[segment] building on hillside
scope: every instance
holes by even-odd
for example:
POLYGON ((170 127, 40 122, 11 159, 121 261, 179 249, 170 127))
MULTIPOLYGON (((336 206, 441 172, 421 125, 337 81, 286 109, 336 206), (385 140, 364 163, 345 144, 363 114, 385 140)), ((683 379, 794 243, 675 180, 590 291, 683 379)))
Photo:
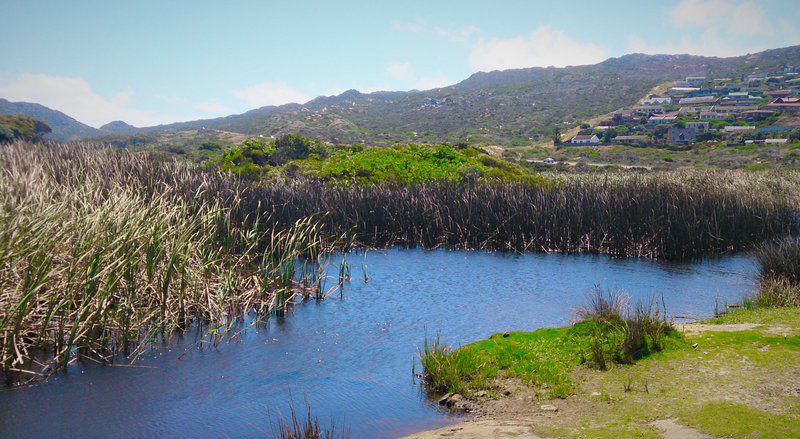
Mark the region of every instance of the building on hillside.
POLYGON ((699 86, 703 85, 706 81, 706 76, 690 76, 686 78, 685 82, 689 84, 691 86, 699 86))
POLYGON ((700 92, 700 88, 694 87, 684 87, 676 86, 669 89, 668 93, 675 97, 685 97, 692 96, 700 92))
POLYGON ((718 100, 718 98, 714 96, 699 96, 695 97, 691 97, 681 98, 679 102, 682 105, 708 105, 716 103, 718 100))
POLYGON ((617 136, 612 139, 612 142, 615 143, 631 145, 644 144, 650 143, 650 139, 648 136, 640 135, 623 135, 621 136, 617 136))
POLYGON ((658 114, 651 116, 648 120, 648 125, 656 125, 669 124, 673 123, 677 120, 677 116, 674 114, 658 114))
POLYGON ((788 139, 786 138, 773 138, 771 139, 766 139, 765 138, 764 143, 769 144, 783 144, 788 143, 788 139))
POLYGON ((774 99, 777 98, 784 98, 792 96, 795 92, 794 90, 788 89, 784 89, 780 90, 768 91, 764 92, 764 95, 770 97, 774 99))
POLYGON ((699 114, 706 107, 690 106, 683 106, 679 108, 678 113, 680 115, 691 115, 691 116, 699 114))
POLYGON ((642 116, 649 116, 655 114, 661 114, 665 113, 665 108, 659 105, 655 105, 647 106, 643 105, 641 106, 637 106, 632 108, 633 113, 642 116))
POLYGON ((762 120, 777 114, 775 111, 769 110, 763 110, 758 109, 752 110, 742 112, 739 116, 743 119, 749 121, 755 121, 762 120))
POLYGON ((710 129, 710 122, 687 122, 686 124, 686 128, 693 129, 700 133, 708 132, 710 129))
POLYGON ((697 129, 685 127, 687 128, 670 127, 667 133, 667 143, 674 144, 684 144, 691 143, 695 142, 697 137, 698 132, 697 129))
POLYGON ((787 98, 779 98, 775 99, 772 103, 768 104, 764 107, 765 109, 772 110, 788 112, 796 112, 800 111, 800 98, 785 97, 787 98))
POLYGON ((569 143, 572 144, 600 144, 600 139, 597 135, 593 134, 589 135, 590 134, 578 134, 571 139, 569 143))
POLYGON ((611 120, 614 125, 622 125, 631 124, 639 122, 640 118, 634 114, 633 110, 618 110, 613 113, 611 120))
POLYGON ((725 126, 723 130, 725 134, 733 134, 751 131, 753 131, 757 128, 754 126, 725 126))
POLYGON ((724 114, 719 113, 713 110, 706 110, 700 112, 699 117, 702 120, 718 120, 725 119, 726 115, 724 114))
POLYGON ((672 103, 672 98, 670 97, 651 96, 647 98, 640 101, 641 106, 665 105, 668 105, 672 103))

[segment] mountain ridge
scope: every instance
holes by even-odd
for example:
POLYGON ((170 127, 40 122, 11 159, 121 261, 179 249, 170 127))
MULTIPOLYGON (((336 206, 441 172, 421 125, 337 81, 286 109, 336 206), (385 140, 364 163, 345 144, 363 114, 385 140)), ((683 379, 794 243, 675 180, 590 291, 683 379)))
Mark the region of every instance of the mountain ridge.
MULTIPOLYGON (((138 128, 121 121, 112 122, 97 130, 90 127, 89 137, 98 137, 104 134, 125 135, 190 130, 214 130, 251 135, 275 136, 285 133, 298 133, 333 142, 346 143, 386 144, 411 141, 434 142, 442 141, 499 144, 521 144, 547 137, 556 124, 573 125, 584 119, 630 105, 658 84, 692 75, 726 76, 747 74, 758 68, 767 68, 785 64, 800 64, 800 45, 732 57, 712 57, 693 55, 651 55, 636 53, 609 58, 597 64, 562 67, 534 67, 474 73, 456 84, 428 90, 359 92, 353 88, 334 96, 320 96, 303 103, 264 106, 239 114, 138 128)), ((58 130, 46 118, 40 118, 58 130)))

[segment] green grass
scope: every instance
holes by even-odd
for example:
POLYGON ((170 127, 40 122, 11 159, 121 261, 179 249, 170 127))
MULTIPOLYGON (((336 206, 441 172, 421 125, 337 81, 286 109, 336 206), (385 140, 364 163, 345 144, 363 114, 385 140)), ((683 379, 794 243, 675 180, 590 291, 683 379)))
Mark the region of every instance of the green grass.
MULTIPOLYGON (((580 365, 606 366, 596 364, 592 346, 599 344, 609 364, 613 362, 627 362, 620 348, 625 338, 625 333, 619 328, 595 322, 582 322, 568 327, 540 329, 532 332, 511 332, 506 336, 499 334, 492 335, 489 339, 472 343, 453 350, 448 349, 437 343, 426 344, 420 357, 428 379, 428 388, 442 393, 449 392, 468 394, 478 390, 492 390, 497 379, 512 378, 541 388, 545 396, 561 398, 571 395, 575 390, 575 383, 571 375, 573 368, 580 365)), ((679 342, 679 338, 675 332, 669 335, 668 347, 679 342)))
MULTIPOLYGON (((531 402, 531 415, 545 399, 564 395, 556 391, 538 391, 548 384, 565 383, 572 396, 556 403, 560 410, 555 416, 536 417, 534 432, 543 437, 615 438, 620 437, 661 437, 656 428, 648 424, 655 420, 674 419, 680 424, 717 437, 748 437, 759 438, 800 437, 800 396, 796 395, 796 365, 800 363, 800 308, 765 308, 761 309, 740 309, 706 322, 712 324, 749 323, 765 325, 742 331, 708 331, 674 336, 662 351, 651 354, 630 365, 615 365, 604 372, 581 363, 581 353, 588 345, 586 334, 591 326, 585 324, 564 328, 543 329, 531 332, 512 332, 509 337, 496 336, 467 345, 452 352, 453 357, 461 357, 458 364, 476 383, 496 377, 511 376, 543 387, 535 389, 541 400, 531 402), (775 325, 789 330, 787 337, 769 332, 775 325)), ((526 416, 515 411, 513 417, 526 416)))
POLYGON ((800 437, 800 423, 795 416, 777 415, 742 404, 727 402, 712 402, 703 405, 699 408, 690 411, 679 419, 689 425, 718 437, 757 438, 779 438, 800 437))

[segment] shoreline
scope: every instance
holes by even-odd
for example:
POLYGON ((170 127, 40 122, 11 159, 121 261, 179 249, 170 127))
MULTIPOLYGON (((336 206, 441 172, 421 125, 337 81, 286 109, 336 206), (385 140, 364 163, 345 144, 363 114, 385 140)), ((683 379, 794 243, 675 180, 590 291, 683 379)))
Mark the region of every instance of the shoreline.
POLYGON ((468 405, 475 415, 448 426, 407 434, 403 439, 470 438, 536 438, 569 436, 588 437, 615 437, 633 433, 647 437, 684 438, 708 438, 718 436, 741 436, 731 426, 715 420, 711 413, 703 410, 703 406, 722 407, 716 413, 729 424, 743 423, 744 433, 769 420, 788 427, 792 431, 800 431, 800 419, 792 413, 800 406, 799 379, 795 377, 800 363, 800 308, 736 310, 726 316, 675 325, 685 343, 684 347, 655 354, 632 365, 617 366, 604 372, 580 366, 571 370, 577 384, 575 393, 563 398, 542 397, 540 388, 519 381, 503 380, 505 387, 496 397, 469 398, 468 405), (767 362, 760 357, 766 353, 786 357, 767 362), (736 359, 736 362, 720 361, 719 356, 736 359))

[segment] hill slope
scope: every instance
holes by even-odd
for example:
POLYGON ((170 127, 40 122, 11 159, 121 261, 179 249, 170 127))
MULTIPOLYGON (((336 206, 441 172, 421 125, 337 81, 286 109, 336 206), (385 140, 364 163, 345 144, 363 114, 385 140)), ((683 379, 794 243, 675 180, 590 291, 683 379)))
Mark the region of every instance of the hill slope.
POLYGON ((276 107, 263 107, 240 115, 146 128, 150 130, 198 129, 202 127, 248 134, 275 135, 290 132, 299 133, 335 142, 392 143, 398 141, 466 141, 508 144, 523 143, 546 136, 555 123, 570 123, 632 104, 653 87, 665 81, 679 79, 690 75, 735 76, 751 73, 757 68, 767 68, 784 64, 800 64, 800 45, 736 57, 724 58, 683 55, 652 55, 634 54, 610 59, 595 65, 558 68, 532 68, 476 73, 456 85, 425 91, 361 93, 353 89, 336 96, 317 98, 304 104, 289 104, 276 107))
POLYGON ((74 119, 59 111, 51 109, 40 104, 23 102, 13 102, 0 98, 0 114, 5 115, 23 114, 42 121, 48 125, 52 131, 43 137, 54 140, 71 140, 81 138, 99 137, 108 134, 102 131, 82 123, 74 119))

